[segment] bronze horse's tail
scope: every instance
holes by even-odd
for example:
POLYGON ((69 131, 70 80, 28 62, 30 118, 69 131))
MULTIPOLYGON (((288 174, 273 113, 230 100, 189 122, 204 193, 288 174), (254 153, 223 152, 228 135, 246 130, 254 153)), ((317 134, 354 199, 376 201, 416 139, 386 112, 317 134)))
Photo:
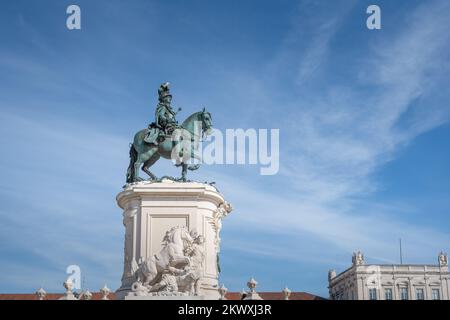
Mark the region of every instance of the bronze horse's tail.
POLYGON ((130 143, 130 149, 129 154, 130 158, 130 162, 129 166, 127 170, 126 182, 129 183, 135 182, 135 178, 134 175, 135 173, 134 166, 136 162, 138 153, 137 152, 132 143, 130 143))

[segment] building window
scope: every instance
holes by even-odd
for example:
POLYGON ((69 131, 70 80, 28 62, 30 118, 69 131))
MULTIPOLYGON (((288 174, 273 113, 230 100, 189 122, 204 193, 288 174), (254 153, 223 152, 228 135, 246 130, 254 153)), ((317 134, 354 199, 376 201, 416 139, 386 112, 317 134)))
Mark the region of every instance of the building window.
POLYGON ((432 300, 440 300, 440 293, 439 289, 432 289, 432 300))
POLYGON ((385 300, 392 300, 392 289, 390 288, 386 288, 385 291, 385 300))
POLYGON ((424 289, 420 288, 417 288, 416 291, 416 300, 424 300, 424 289))
POLYGON ((401 300, 408 300, 409 298, 408 293, 408 289, 407 287, 403 287, 401 288, 400 289, 400 296, 401 300))
POLYGON ((376 288, 370 288, 369 291, 369 299, 372 300, 377 300, 377 295, 376 288))

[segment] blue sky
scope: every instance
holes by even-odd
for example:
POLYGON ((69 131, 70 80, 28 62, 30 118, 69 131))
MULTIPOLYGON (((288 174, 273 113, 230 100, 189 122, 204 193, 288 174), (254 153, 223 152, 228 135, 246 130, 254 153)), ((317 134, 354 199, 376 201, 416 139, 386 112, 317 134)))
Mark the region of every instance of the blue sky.
MULTIPOLYGON (((128 163, 128 145, 134 133, 153 120, 157 86, 164 81, 172 82, 173 104, 183 108, 180 119, 205 106, 212 113, 215 128, 280 128, 280 172, 274 176, 260 176, 258 166, 230 165, 205 166, 191 176, 201 181, 213 180, 235 209, 222 225, 221 281, 232 291, 241 291, 250 275, 258 279, 260 291, 279 291, 286 285, 295 290, 327 296, 327 270, 335 267, 340 272, 350 265, 352 251, 362 249, 369 263, 398 263, 398 238, 403 238, 405 263, 435 263, 439 250, 450 250, 449 216, 450 202, 449 104, 450 4, 447 0, 419 1, 196 1, 15 1, 3 1, 0 16, 0 139, 3 152, 0 161, 0 292, 33 292, 42 285, 48 291, 61 291, 67 265, 80 265, 86 289, 97 290, 106 282, 110 288, 118 288, 123 266, 123 230, 121 214, 114 197, 122 188, 128 163), (82 9, 82 31, 68 31, 65 25, 67 5, 77 3, 82 9), (382 30, 370 32, 366 27, 366 7, 376 2, 382 9, 382 30)), ((157 175, 177 173, 167 162, 154 165, 157 175)))

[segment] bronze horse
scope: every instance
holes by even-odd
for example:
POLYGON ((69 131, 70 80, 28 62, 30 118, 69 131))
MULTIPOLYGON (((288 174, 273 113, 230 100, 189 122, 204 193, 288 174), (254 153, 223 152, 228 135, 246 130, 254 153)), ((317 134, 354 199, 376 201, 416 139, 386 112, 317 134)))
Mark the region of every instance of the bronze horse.
POLYGON ((162 157, 168 159, 178 162, 174 165, 182 167, 182 173, 181 178, 177 181, 186 181, 187 170, 194 170, 198 169, 200 165, 189 165, 187 160, 194 159, 200 160, 198 153, 199 144, 201 137, 210 133, 212 126, 212 121, 211 114, 204 109, 189 116, 182 124, 181 127, 176 129, 172 135, 165 136, 164 140, 156 145, 145 142, 144 139, 148 129, 141 130, 135 134, 133 143, 130 148, 130 163, 127 172, 127 183, 130 183, 144 180, 139 176, 140 168, 150 177, 149 181, 159 181, 159 179, 148 169, 162 157), (176 160, 173 151, 187 134, 191 139, 190 150, 186 150, 182 149, 176 152, 176 160), (183 136, 181 139, 177 139, 177 130, 181 129, 183 136))

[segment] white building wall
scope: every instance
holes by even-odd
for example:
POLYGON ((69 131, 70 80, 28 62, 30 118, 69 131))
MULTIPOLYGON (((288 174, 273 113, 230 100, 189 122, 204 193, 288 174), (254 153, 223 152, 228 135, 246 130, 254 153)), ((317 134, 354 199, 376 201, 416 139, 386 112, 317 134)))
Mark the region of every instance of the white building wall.
POLYGON ((385 294, 387 289, 392 289, 392 300, 400 300, 401 296, 402 288, 407 289, 408 300, 416 300, 418 290, 423 290, 423 299, 431 301, 433 289, 439 289, 440 300, 450 300, 450 295, 448 261, 447 254, 441 253, 438 258, 438 265, 383 265, 365 264, 364 257, 359 251, 353 255, 353 263, 352 267, 337 275, 334 270, 330 271, 329 276, 329 289, 330 299, 344 300, 348 299, 363 300, 370 300, 370 289, 376 290, 376 300, 385 300, 385 294))

